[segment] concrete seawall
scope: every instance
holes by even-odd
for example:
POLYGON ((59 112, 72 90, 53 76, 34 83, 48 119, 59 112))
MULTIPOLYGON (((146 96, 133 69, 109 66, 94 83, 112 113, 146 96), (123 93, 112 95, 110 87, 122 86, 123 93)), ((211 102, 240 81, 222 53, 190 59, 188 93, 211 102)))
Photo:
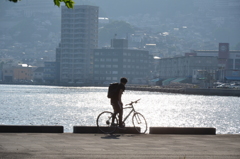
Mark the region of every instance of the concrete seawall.
POLYGON ((50 126, 46 125, 48 126, 40 125, 41 126, 35 125, 0 125, 0 133, 63 133, 64 131, 64 127, 62 126, 50 126))
MULTIPOLYGON (((216 128, 206 127, 149 127, 149 134, 177 134, 206 135, 216 135, 216 128)), ((64 127, 62 126, 47 126, 41 125, 43 126, 25 125, 0 125, 0 133, 64 133, 64 127)), ((73 129, 73 133, 80 133, 82 134, 86 133, 90 133, 94 134, 101 133, 98 129, 97 126, 74 126, 73 129)), ((126 127, 126 129, 116 129, 115 133, 126 134, 139 134, 134 127, 126 127)))
MULTIPOLYGON (((98 127, 94 126, 74 126, 73 129, 73 133, 103 133, 99 131, 98 127)), ((126 129, 116 129, 115 133, 119 133, 130 134, 139 134, 134 127, 126 127, 126 129)))
POLYGON ((150 131, 149 134, 184 134, 201 135, 216 135, 216 129, 214 128, 194 127, 196 128, 192 127, 150 127, 150 131))
POLYGON ((131 86, 127 86, 126 88, 127 90, 140 91, 158 92, 175 93, 185 94, 206 95, 210 95, 227 96, 240 96, 240 89, 215 89, 211 88, 207 89, 193 88, 173 88, 155 87, 149 87, 131 86))

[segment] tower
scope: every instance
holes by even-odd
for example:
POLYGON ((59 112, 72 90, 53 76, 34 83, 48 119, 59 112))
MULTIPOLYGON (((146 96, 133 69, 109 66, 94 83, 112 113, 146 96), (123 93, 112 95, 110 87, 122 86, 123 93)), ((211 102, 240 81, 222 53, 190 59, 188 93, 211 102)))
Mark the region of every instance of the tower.
POLYGON ((75 5, 73 10, 66 7, 62 7, 61 34, 61 41, 58 48, 56 50, 56 61, 59 62, 59 67, 60 72, 59 81, 61 83, 73 83, 90 81, 92 79, 93 63, 92 65, 93 55, 93 49, 97 48, 98 40, 98 7, 94 6, 84 5, 75 5))

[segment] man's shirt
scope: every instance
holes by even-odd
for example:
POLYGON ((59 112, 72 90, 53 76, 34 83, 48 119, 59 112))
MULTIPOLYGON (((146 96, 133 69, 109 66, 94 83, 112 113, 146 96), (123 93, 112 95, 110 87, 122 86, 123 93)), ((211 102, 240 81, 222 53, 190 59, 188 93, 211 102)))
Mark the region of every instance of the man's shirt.
POLYGON ((120 90, 124 90, 123 91, 125 90, 125 86, 124 85, 120 83, 118 86, 116 93, 117 94, 113 94, 115 95, 111 98, 111 103, 114 102, 118 102, 118 99, 120 90))

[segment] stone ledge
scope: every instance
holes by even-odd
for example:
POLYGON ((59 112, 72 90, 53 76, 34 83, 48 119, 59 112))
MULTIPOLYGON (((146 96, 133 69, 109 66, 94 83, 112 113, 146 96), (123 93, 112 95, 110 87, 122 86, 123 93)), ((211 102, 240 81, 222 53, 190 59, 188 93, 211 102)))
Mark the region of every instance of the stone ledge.
POLYGON ((216 128, 208 127, 150 127, 149 135, 150 134, 186 134, 191 135, 189 134, 194 135, 216 135, 216 128))
POLYGON ((40 126, 34 125, 0 125, 0 133, 62 133, 64 132, 63 128, 64 130, 63 126, 52 126, 38 125, 40 126))
MULTIPOLYGON (((73 133, 101 133, 97 126, 74 126, 73 129, 73 133)), ((133 127, 126 127, 126 129, 118 129, 118 127, 114 133, 119 133, 134 134, 139 134, 139 132, 137 132, 137 130, 133 127)))

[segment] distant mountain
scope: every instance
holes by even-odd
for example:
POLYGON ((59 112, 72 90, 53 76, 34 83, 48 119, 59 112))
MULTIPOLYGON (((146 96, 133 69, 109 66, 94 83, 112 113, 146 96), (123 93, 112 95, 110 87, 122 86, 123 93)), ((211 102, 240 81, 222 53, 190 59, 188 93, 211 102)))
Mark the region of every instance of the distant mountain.
POLYGON ((186 13, 190 13, 194 12, 194 1, 192 0, 75 0, 76 4, 88 4, 95 5, 100 7, 100 14, 106 14, 102 16, 106 16, 111 18, 123 16, 133 15, 141 13, 142 14, 147 14, 145 13, 152 14, 156 14, 156 12, 160 12, 166 14, 165 16, 170 16, 176 13, 177 12, 186 13))

